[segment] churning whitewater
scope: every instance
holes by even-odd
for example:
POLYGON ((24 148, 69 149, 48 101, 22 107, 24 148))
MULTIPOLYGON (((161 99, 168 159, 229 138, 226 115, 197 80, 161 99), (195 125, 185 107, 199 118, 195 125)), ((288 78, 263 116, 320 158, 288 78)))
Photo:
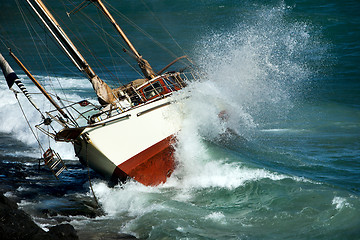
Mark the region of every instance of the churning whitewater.
MULTIPOLYGON (((177 167, 167 182, 155 187, 146 187, 134 181, 112 187, 93 172, 78 163, 70 144, 50 143, 69 164, 69 170, 63 173, 60 181, 56 181, 46 169, 38 170, 38 145, 23 116, 13 92, 8 90, 4 78, 0 76, 0 148, 2 185, 9 197, 25 198, 20 206, 32 215, 38 224, 45 229, 57 222, 70 222, 77 230, 81 239, 112 239, 122 232, 144 239, 359 239, 360 209, 359 188, 360 116, 356 70, 340 45, 349 43, 348 48, 353 48, 352 54, 359 56, 355 46, 360 39, 346 35, 342 29, 346 24, 355 34, 359 24, 348 22, 348 18, 360 19, 351 9, 359 9, 359 4, 352 0, 353 8, 339 1, 332 0, 328 5, 305 0, 296 4, 288 1, 248 1, 237 3, 230 1, 216 1, 209 3, 175 1, 171 4, 157 1, 150 6, 167 18, 172 33, 182 32, 177 41, 184 46, 205 77, 190 83, 184 91, 178 92, 176 98, 184 100, 172 106, 171 113, 182 117, 182 127, 174 144, 177 167), (88 180, 89 176, 102 212, 97 212, 88 180), (351 88, 354 102, 344 102, 351 88), (185 27, 181 17, 194 25, 185 27), (345 66, 338 66, 335 59, 342 59, 345 66), (344 78, 332 75, 335 68, 344 78), (333 39, 341 34, 351 38, 333 39)), ((49 88, 61 90, 71 103, 86 99, 96 102, 87 80, 59 72, 56 80, 48 81, 47 73, 43 72, 36 75, 49 88), (53 83, 60 82, 61 88, 53 83)), ((22 95, 17 94, 29 122, 34 125, 42 119, 22 95)), ((108 1, 128 15, 140 18, 139 22, 146 22, 146 18, 137 14, 131 2, 127 1, 125 6, 120 2, 108 1)), ((26 77, 18 74, 40 108, 48 107, 26 77)), ((45 146, 49 144, 47 138, 39 138, 45 146)), ((139 49, 147 47, 145 43, 137 42, 139 49)))

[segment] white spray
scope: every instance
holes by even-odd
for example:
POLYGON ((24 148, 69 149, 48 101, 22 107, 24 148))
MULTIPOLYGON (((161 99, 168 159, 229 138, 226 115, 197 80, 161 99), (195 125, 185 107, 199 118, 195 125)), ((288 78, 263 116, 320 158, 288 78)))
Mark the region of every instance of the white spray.
MULTIPOLYGON (((37 158, 40 157, 41 151, 39 150, 38 143, 29 126, 30 125, 43 146, 45 151, 49 145, 65 159, 76 159, 71 144, 67 143, 60 143, 48 138, 48 137, 37 130, 34 126, 42 122, 42 118, 38 111, 30 104, 22 93, 18 93, 18 98, 15 98, 14 93, 7 88, 6 81, 2 75, 0 77, 0 103, 0 132, 4 133, 11 134, 13 138, 24 143, 33 149, 26 152, 17 152, 16 149, 10 149, 8 154, 33 157, 37 158), (26 117, 26 119, 21 111, 23 110, 26 117)), ((39 92, 29 79, 23 75, 19 75, 35 102, 43 111, 46 110, 53 109, 49 102, 40 94, 33 94, 39 92)), ((81 79, 75 79, 63 78, 65 79, 58 79, 63 82, 63 88, 72 83, 76 85, 80 85, 81 79)), ((67 94, 67 99, 74 102, 82 100, 77 94, 70 93, 72 94, 67 94)), ((38 80, 43 81, 47 78, 43 76, 35 76, 38 80)))
MULTIPOLYGON (((262 169, 255 169, 243 166, 240 159, 214 148, 209 142, 215 142, 221 138, 230 134, 234 134, 247 141, 251 141, 267 120, 283 115, 286 111, 292 107, 292 99, 300 89, 311 73, 303 58, 310 45, 314 45, 314 37, 310 34, 312 30, 307 23, 285 23, 284 15, 288 9, 282 5, 271 9, 259 10, 250 23, 239 24, 231 31, 227 33, 214 33, 200 41, 198 45, 196 62, 200 63, 204 77, 198 81, 190 84, 188 88, 190 95, 176 110, 182 112, 183 120, 182 129, 177 136, 176 155, 178 166, 170 179, 163 185, 156 188, 149 188, 145 193, 143 187, 139 184, 132 182, 121 188, 121 194, 127 195, 128 190, 132 193, 136 192, 145 198, 153 193, 171 188, 175 189, 173 199, 180 201, 187 201, 194 194, 192 189, 200 189, 216 187, 232 189, 243 185, 250 181, 268 178, 274 181, 290 177, 262 169), (218 116, 223 111, 227 112, 225 118, 218 116)), ((117 212, 117 206, 111 194, 106 194, 111 190, 101 183, 95 186, 95 192, 100 193, 100 200, 104 205, 109 213, 117 212)), ((132 211, 133 207, 139 209, 150 203, 141 202, 137 207, 133 206, 128 210, 121 208, 121 211, 132 211)), ((291 178, 298 181, 303 180, 291 178)))
POLYGON ((227 159, 234 156, 220 156, 209 149, 207 142, 213 142, 232 134, 246 141, 251 141, 256 138, 257 131, 265 127, 271 123, 285 119, 287 111, 292 108, 294 99, 301 93, 301 89, 312 73, 306 62, 306 56, 309 50, 317 47, 316 36, 311 36, 312 27, 305 23, 298 22, 290 23, 285 21, 284 16, 289 9, 283 5, 269 9, 259 10, 251 22, 239 24, 232 31, 225 33, 214 33, 202 40, 198 45, 198 61, 201 65, 201 70, 207 74, 199 81, 191 84, 189 88, 191 95, 181 109, 185 118, 181 132, 177 136, 176 156, 179 163, 179 167, 173 179, 180 179, 178 183, 180 187, 238 187, 248 180, 268 177, 272 174, 264 170, 251 170, 241 166, 241 159, 227 159), (225 119, 218 115, 226 111, 225 119))

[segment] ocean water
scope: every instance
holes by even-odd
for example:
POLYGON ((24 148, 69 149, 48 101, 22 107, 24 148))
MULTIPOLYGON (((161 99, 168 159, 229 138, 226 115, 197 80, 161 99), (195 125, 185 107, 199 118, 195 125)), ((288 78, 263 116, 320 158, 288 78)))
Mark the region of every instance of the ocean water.
MULTIPOLYGON (((143 56, 158 70, 178 56, 189 55, 203 74, 200 80, 189 84, 191 95, 177 110, 184 116, 183 127, 177 136, 176 151, 177 169, 165 184, 155 187, 146 187, 132 181, 124 185, 111 187, 94 172, 81 166, 74 155, 71 145, 52 143, 45 137, 40 138, 45 147, 51 143, 66 161, 69 170, 62 174, 60 180, 56 180, 47 169, 39 165, 40 150, 20 110, 18 102, 7 86, 4 78, 0 75, 0 186, 5 195, 18 200, 21 208, 28 212, 42 228, 68 221, 77 229, 81 239, 116 239, 120 233, 127 233, 142 239, 360 239, 360 25, 360 2, 331 0, 325 1, 229 1, 225 0, 201 1, 106 1, 121 14, 117 18, 143 56), (148 33, 140 33, 128 22, 128 18, 148 33), (98 209, 89 186, 89 177, 100 207, 98 209), (225 110, 227 115, 226 120, 219 118, 218 113, 225 110), (158 42, 152 44, 152 37, 158 42)), ((0 50, 20 76, 30 92, 37 92, 7 54, 7 46, 11 48, 48 89, 57 90, 71 102, 86 98, 95 101, 91 86, 76 70, 32 17, 25 1, 15 0, 0 3, 1 12, 0 19, 0 50), (38 35, 27 33, 34 28, 38 35)), ((65 29, 94 68, 111 85, 126 83, 140 75, 122 60, 131 61, 121 50, 122 44, 105 20, 100 17, 92 5, 67 19, 65 12, 75 8, 72 3, 62 0, 46 2, 63 24, 74 30, 65 29), (100 28, 106 28, 110 35, 105 34, 100 28), (109 71, 101 71, 103 64, 109 71), (110 40, 102 41, 106 35, 110 40), (94 60, 101 60, 98 66, 94 60), (86 44, 79 43, 88 39, 86 44), (104 43, 109 47, 100 47, 104 43)), ((41 118, 20 94, 19 100, 30 123, 37 124, 41 118)), ((32 94, 43 110, 50 106, 37 94, 32 94)))

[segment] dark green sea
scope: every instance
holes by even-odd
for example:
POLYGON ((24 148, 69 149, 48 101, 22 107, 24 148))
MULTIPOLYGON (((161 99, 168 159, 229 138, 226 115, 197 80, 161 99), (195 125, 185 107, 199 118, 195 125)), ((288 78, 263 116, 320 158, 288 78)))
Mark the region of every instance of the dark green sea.
MULTIPOLYGON (((176 151, 177 169, 165 184, 155 187, 146 187, 132 181, 122 186, 111 187, 94 172, 90 171, 94 191, 101 207, 102 215, 95 207, 94 199, 89 187, 88 170, 81 166, 74 155, 71 145, 55 144, 55 149, 67 160, 68 168, 57 181, 44 167, 38 168, 38 160, 41 156, 36 142, 22 114, 13 93, 8 90, 4 77, 0 75, 0 188, 8 197, 12 198, 44 228, 66 221, 76 228, 81 239, 117 239, 122 232, 144 239, 360 239, 360 2, 356 0, 343 1, 337 0, 266 1, 254 0, 235 1, 225 0, 194 1, 144 0, 107 0, 106 3, 137 49, 158 71, 178 56, 188 55, 203 73, 200 80, 189 84, 191 95, 185 102, 181 110, 185 117, 182 130, 177 137, 176 151), (226 109, 227 121, 219 121, 218 112, 226 109)), ((1 0, 0 5, 0 52, 8 59, 31 93, 36 90, 7 53, 8 46, 47 88, 54 90, 60 87, 70 100, 95 99, 91 86, 56 46, 43 27, 37 23, 25 0, 1 0)), ((85 57, 102 78, 111 85, 124 84, 139 76, 134 62, 122 49, 121 39, 94 6, 89 6, 69 18, 66 14, 83 1, 47 0, 46 4, 85 57), (108 71, 101 71, 105 65, 108 71)), ((19 96, 29 121, 36 125, 41 119, 40 115, 28 105, 23 96, 19 96)), ((34 98, 43 109, 49 105, 34 93, 34 98)))

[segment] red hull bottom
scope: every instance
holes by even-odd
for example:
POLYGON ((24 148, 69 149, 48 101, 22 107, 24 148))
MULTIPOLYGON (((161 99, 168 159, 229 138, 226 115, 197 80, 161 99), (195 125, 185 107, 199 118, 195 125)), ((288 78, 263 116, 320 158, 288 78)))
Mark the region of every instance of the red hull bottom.
POLYGON ((123 163, 117 166, 113 173, 113 178, 119 179, 123 182, 128 177, 132 178, 141 183, 147 186, 155 186, 165 182, 174 170, 175 166, 174 157, 174 149, 172 145, 174 142, 174 136, 170 136, 152 146, 129 159, 123 163))

